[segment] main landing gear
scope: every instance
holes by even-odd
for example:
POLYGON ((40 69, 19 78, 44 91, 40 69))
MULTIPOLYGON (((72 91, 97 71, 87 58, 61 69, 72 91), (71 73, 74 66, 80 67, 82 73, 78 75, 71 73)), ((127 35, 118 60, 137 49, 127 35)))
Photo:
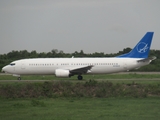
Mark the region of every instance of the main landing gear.
POLYGON ((13 76, 17 77, 17 80, 21 80, 21 76, 16 74, 13 74, 13 76))
POLYGON ((83 76, 79 75, 78 74, 78 78, 77 76, 78 80, 82 80, 83 78, 83 76))

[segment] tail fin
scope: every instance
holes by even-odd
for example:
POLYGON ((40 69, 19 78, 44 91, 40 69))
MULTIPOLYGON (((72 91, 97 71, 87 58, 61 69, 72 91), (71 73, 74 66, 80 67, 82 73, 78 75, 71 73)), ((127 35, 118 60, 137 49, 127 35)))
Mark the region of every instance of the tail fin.
POLYGON ((154 32, 147 32, 144 36, 134 48, 128 53, 118 56, 116 57, 123 58, 148 58, 148 55, 149 53, 152 40, 152 39, 154 32))

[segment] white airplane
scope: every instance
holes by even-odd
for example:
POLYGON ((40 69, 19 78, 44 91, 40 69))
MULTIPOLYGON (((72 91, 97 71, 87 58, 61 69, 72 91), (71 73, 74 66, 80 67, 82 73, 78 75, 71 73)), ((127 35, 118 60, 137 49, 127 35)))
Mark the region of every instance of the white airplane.
POLYGON ((2 71, 8 73, 13 74, 13 76, 17 76, 19 80, 21 79, 20 75, 54 75, 58 77, 70 77, 74 75, 78 75, 78 80, 82 80, 83 79, 82 74, 106 74, 127 71, 131 69, 139 68, 140 67, 148 64, 157 57, 149 58, 148 59, 148 55, 150 50, 151 41, 152 43, 153 32, 147 32, 145 35, 138 43, 129 53, 121 55, 116 57, 104 58, 53 58, 45 58, 25 59, 19 60, 11 62, 10 64, 2 68, 2 71))

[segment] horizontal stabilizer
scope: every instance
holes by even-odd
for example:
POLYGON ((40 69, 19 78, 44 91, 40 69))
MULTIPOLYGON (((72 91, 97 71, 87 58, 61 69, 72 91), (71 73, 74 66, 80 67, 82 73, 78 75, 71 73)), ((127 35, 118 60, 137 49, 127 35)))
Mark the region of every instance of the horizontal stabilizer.
POLYGON ((156 59, 156 57, 154 56, 152 57, 151 57, 139 60, 136 62, 143 62, 147 61, 151 62, 151 61, 156 59))

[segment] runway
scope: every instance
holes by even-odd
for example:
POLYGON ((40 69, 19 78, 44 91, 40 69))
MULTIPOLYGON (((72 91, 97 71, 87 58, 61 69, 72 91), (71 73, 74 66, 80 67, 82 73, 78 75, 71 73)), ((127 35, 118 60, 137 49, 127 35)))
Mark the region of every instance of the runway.
MULTIPOLYGON (((118 73, 111 73, 114 74, 160 74, 160 72, 120 72, 118 73)), ((4 73, 0 73, 0 75, 12 75, 10 74, 4 73)))
MULTIPOLYGON (((72 78, 74 79, 69 79, 65 78, 63 79, 65 80, 61 79, 62 80, 54 78, 49 80, 45 79, 47 80, 42 79, 41 81, 41 79, 37 80, 30 80, 32 79, 25 80, 21 79, 23 80, 9 80, 11 79, 5 80, 0 80, 0 83, 6 82, 10 83, 17 82, 21 82, 25 83, 26 81, 26 83, 31 82, 47 82, 62 81, 77 82, 85 82, 90 80, 89 78, 85 79, 84 77, 84 80, 79 80, 72 78)), ((121 79, 117 78, 107 78, 107 77, 104 79, 105 78, 101 79, 95 79, 97 78, 93 79, 95 78, 93 77, 90 78, 97 81, 160 81, 160 78, 153 78, 155 77, 151 78, 119 78, 121 79)), ((147 75, 151 75, 151 74, 156 76, 157 74, 159 77, 160 73, 160 72, 122 72, 118 73, 115 73, 113 74, 112 75, 125 74, 123 75, 128 74, 134 74, 132 75, 136 74, 134 75, 138 74, 147 75)), ((0 73, 0 76, 10 75, 12 74, 0 73)), ((110 74, 108 74, 110 75, 112 74, 110 74)))

